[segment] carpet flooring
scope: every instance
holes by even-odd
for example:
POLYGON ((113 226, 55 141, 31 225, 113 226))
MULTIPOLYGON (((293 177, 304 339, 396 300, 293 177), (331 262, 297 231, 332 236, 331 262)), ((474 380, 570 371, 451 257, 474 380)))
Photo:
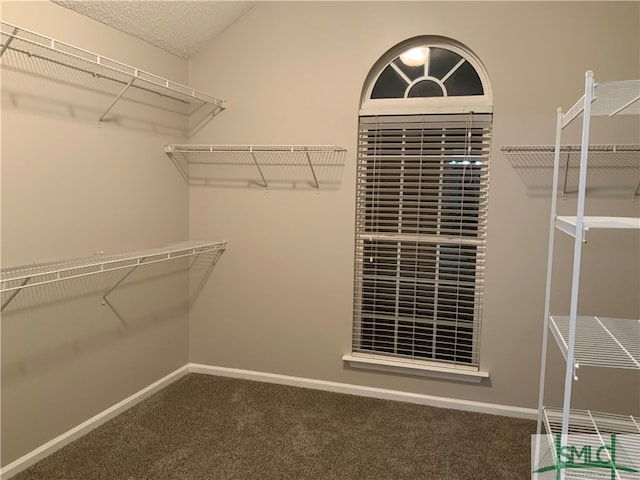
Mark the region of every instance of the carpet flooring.
POLYGON ((535 421, 465 412, 272 384, 194 374, 189 374, 105 424, 15 476, 14 480, 297 480, 412 480, 524 480, 530 478, 530 435, 535 432, 535 421))

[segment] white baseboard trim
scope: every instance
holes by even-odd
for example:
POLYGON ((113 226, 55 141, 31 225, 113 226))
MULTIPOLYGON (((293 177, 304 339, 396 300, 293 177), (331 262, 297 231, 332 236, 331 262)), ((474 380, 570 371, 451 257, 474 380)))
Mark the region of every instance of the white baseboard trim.
POLYGON ((429 395, 372 387, 291 376, 231 368, 189 363, 188 367, 189 373, 197 373, 272 383, 368 397, 405 402, 436 407, 445 408, 534 420, 537 419, 537 410, 528 408, 433 396, 429 395))
POLYGON ((93 430, 143 400, 189 373, 189 365, 185 365, 153 383, 71 429, 0 469, 0 479, 5 480, 10 478, 34 464, 38 461, 93 430))

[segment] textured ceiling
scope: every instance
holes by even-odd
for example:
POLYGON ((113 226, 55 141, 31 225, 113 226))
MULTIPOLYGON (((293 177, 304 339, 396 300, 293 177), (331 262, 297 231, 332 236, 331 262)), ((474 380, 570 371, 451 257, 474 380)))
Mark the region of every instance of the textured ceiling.
POLYGON ((148 42, 183 58, 190 58, 205 44, 221 33, 248 11, 256 3, 248 1, 199 1, 115 0, 50 0, 55 3, 148 42))

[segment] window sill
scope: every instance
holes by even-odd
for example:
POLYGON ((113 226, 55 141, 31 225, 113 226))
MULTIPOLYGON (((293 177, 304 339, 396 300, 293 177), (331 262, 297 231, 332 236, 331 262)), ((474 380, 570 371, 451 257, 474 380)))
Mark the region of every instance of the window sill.
POLYGON ((489 373, 461 366, 451 367, 445 367, 425 362, 396 361, 388 358, 373 355, 351 354, 347 354, 342 357, 343 361, 347 362, 350 367, 394 373, 432 377, 465 382, 479 383, 484 379, 489 377, 489 373))

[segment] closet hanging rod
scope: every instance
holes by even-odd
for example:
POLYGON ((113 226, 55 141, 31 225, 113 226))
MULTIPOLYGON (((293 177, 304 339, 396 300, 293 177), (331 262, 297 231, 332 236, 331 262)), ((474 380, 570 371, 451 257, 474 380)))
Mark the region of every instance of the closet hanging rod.
POLYGON ((227 106, 225 101, 214 97, 192 88, 118 61, 86 50, 0 20, 2 43, 0 49, 0 55, 5 55, 7 50, 14 50, 23 54, 61 65, 72 69, 120 83, 126 84, 132 82, 131 86, 152 92, 185 103, 197 103, 212 104, 223 109, 227 106))

